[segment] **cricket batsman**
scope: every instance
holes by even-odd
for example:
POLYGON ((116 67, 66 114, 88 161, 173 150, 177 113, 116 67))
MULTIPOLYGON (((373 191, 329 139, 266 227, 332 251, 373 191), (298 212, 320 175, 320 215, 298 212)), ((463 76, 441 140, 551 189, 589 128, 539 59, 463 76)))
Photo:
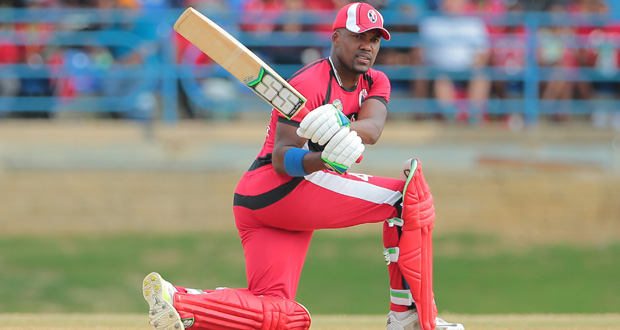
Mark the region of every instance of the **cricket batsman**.
POLYGON ((302 68, 289 79, 290 84, 308 99, 300 115, 287 119, 276 110, 272 111, 264 143, 255 160, 240 180, 235 190, 233 206, 236 225, 245 252, 247 289, 224 288, 205 291, 174 286, 155 273, 148 274, 143 283, 143 294, 150 307, 150 324, 157 330, 195 329, 214 330, 279 329, 304 330, 310 328, 311 320, 309 312, 295 298, 306 255, 314 230, 351 227, 362 224, 383 222, 383 248, 389 276, 390 291, 386 292, 387 330, 465 330, 461 324, 447 323, 438 317, 433 291, 432 231, 435 218, 433 198, 424 177, 420 161, 416 159, 406 161, 400 178, 389 178, 349 172, 349 168, 362 156, 365 146, 375 144, 380 138, 386 121, 391 87, 387 75, 372 68, 382 41, 391 39, 381 14, 369 4, 360 2, 346 5, 338 11, 334 21, 330 55, 302 68))

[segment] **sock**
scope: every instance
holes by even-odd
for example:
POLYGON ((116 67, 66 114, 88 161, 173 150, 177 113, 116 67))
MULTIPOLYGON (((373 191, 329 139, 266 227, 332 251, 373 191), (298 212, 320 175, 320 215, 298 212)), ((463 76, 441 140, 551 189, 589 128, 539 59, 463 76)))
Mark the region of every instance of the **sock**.
POLYGON ((409 311, 401 312, 397 312, 393 311, 391 312, 395 317, 398 321, 401 321, 412 315, 414 312, 414 310, 407 310, 409 311))

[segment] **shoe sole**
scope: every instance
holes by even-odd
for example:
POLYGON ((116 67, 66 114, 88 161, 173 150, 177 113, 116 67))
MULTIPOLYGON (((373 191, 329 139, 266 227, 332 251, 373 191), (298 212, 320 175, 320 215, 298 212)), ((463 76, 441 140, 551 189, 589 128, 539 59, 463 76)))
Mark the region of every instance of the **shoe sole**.
POLYGON ((465 330, 463 326, 463 325, 455 323, 449 323, 446 322, 442 323, 436 323, 436 330, 465 330))
POLYGON ((464 330, 464 328, 462 325, 458 324, 441 324, 443 325, 438 325, 436 326, 436 330, 464 330))
POLYGON ((154 329, 159 330, 185 330, 179 314, 169 302, 164 299, 163 294, 163 278, 157 273, 151 273, 144 278, 142 289, 144 298, 147 302, 149 306, 149 322, 154 329))

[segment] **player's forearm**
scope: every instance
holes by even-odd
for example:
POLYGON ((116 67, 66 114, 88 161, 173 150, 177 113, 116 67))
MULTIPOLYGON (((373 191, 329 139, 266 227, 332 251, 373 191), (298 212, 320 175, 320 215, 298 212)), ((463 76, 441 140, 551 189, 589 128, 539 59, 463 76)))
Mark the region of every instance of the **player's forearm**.
POLYGON ((351 129, 357 132, 365 145, 372 145, 376 143, 380 137, 387 119, 387 108, 384 103, 376 99, 370 99, 363 102, 362 107, 358 113, 357 119, 351 123, 351 129))
POLYGON ((351 123, 351 130, 356 131, 361 138, 365 145, 372 145, 376 143, 379 139, 382 133, 383 129, 383 123, 377 123, 376 121, 367 119, 369 120, 359 120, 351 123))
POLYGON ((306 172, 311 173, 318 171, 320 171, 326 169, 325 163, 323 159, 321 157, 321 152, 309 152, 304 158, 304 162, 303 162, 306 172))
MULTIPOLYGON (((321 152, 307 152, 303 157, 302 162, 304 171, 308 174, 325 169, 325 163, 321 156, 321 152)), ((291 174, 287 171, 284 158, 285 159, 286 154, 290 149, 296 147, 289 146, 276 151, 272 154, 272 164, 274 169, 278 174, 285 175, 291 174)))

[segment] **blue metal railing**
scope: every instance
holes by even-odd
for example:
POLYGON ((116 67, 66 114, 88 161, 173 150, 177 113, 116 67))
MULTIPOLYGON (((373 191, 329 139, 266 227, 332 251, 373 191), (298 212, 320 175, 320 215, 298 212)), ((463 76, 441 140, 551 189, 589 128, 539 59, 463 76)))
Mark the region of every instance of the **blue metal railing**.
MULTIPOLYGON (((159 100, 158 109, 146 109, 146 116, 153 115, 153 111, 160 111, 162 119, 167 122, 175 122, 178 118, 179 91, 197 108, 222 113, 266 109, 266 105, 216 65, 195 65, 197 52, 184 52, 178 60, 172 25, 183 9, 146 10, 32 9, 0 9, 0 45, 12 44, 21 47, 43 46, 45 55, 54 50, 84 49, 88 53, 91 48, 106 48, 113 56, 116 62, 103 66, 88 60, 84 63, 22 63, 0 64, 0 80, 40 79, 53 81, 89 79, 98 87, 87 93, 75 93, 69 96, 52 93, 48 95, 0 95, 0 113, 23 111, 51 111, 117 112, 140 117, 140 108, 146 105, 145 94, 159 100), (14 25, 23 23, 50 24, 55 27, 47 36, 33 30, 14 30, 14 25), (205 78, 222 78, 211 86, 213 94, 205 90, 205 78), (139 61, 121 62, 117 60, 128 53, 136 54, 139 61), (223 87, 234 96, 226 98, 217 94, 223 87)), ((517 99, 503 100, 495 99, 488 102, 488 112, 497 114, 522 113, 529 122, 536 122, 540 115, 556 113, 559 109, 573 113, 590 113, 596 109, 620 110, 620 100, 540 100, 539 86, 541 82, 557 79, 590 82, 620 82, 620 72, 602 72, 593 68, 558 68, 538 67, 536 55, 540 41, 535 31, 541 26, 604 26, 616 20, 617 11, 609 15, 555 15, 533 12, 518 14, 480 16, 490 25, 525 26, 526 38, 519 44, 511 43, 510 47, 522 47, 526 54, 524 68, 515 72, 508 72, 502 67, 487 67, 478 72, 495 81, 517 81, 523 83, 523 96, 517 99)), ((259 13, 248 13, 240 15, 227 11, 214 11, 207 14, 251 49, 259 50, 266 47, 312 47, 327 55, 330 45, 330 34, 304 31, 294 34, 285 32, 253 33, 241 31, 240 24, 257 22, 265 18, 259 13)), ((376 65, 377 69, 385 72, 392 81, 406 84, 417 79, 432 80, 441 73, 433 67, 408 65, 376 65)), ((443 111, 434 99, 418 99, 405 94, 392 97, 390 108, 391 112, 436 113, 443 111)), ((295 22, 301 24, 329 24, 335 13, 323 11, 288 12, 270 17, 271 23, 283 23, 295 16, 295 22)), ((391 26, 414 27, 424 18, 437 13, 420 11, 408 12, 387 10, 382 13, 391 26)), ((405 50, 426 45, 417 33, 394 32, 392 41, 382 43, 382 49, 405 50)), ((271 64, 284 78, 292 75, 302 64, 271 64)), ((571 48, 591 48, 586 38, 571 36, 564 44, 571 48)), ((468 79, 475 73, 468 71, 450 73, 454 79, 468 79)), ((615 39, 613 47, 620 48, 620 40, 615 39)))

